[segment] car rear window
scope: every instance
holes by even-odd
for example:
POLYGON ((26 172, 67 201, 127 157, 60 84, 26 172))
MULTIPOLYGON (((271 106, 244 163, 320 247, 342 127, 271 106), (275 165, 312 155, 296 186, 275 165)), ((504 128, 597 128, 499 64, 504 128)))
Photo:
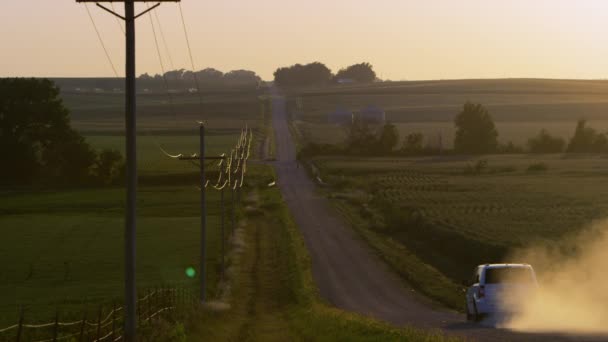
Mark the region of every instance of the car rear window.
POLYGON ((533 278, 532 273, 530 269, 526 267, 502 267, 498 268, 487 268, 485 271, 485 284, 511 283, 528 283, 533 282, 533 278))

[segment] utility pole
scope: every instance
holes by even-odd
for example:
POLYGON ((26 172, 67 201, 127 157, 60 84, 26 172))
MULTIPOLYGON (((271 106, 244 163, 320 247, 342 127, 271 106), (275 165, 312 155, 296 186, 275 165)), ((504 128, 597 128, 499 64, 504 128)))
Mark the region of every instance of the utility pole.
POLYGON ((95 3, 99 7, 125 21, 126 31, 126 59, 125 92, 126 96, 125 117, 127 190, 126 203, 125 230, 125 329, 124 337, 125 341, 131 342, 136 340, 136 306, 137 298, 135 278, 136 240, 136 214, 137 180, 136 130, 136 80, 135 19, 159 6, 163 2, 177 2, 181 0, 154 0, 158 3, 140 14, 135 15, 135 2, 148 2, 144 0, 75 0, 79 3, 95 3), (124 2, 124 16, 117 13, 103 6, 100 2, 124 2))
POLYGON ((201 235, 200 239, 201 244, 200 261, 200 300, 202 304, 206 301, 206 264, 205 266, 207 244, 206 242, 207 234, 206 230, 207 226, 206 217, 206 186, 207 182, 205 172, 205 160, 225 160, 225 155, 217 156, 205 156, 205 126, 201 121, 199 129, 200 138, 199 143, 200 147, 199 155, 186 156, 180 155, 176 158, 180 160, 191 161, 199 160, 200 166, 200 170, 201 192, 200 196, 201 204, 201 235))

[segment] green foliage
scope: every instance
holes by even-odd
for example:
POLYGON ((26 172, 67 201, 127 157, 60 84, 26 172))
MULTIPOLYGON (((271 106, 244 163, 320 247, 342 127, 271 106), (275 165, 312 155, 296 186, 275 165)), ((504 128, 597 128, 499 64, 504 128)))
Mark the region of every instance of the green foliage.
POLYGON ((539 134, 539 135, 528 140, 528 148, 531 153, 558 153, 563 152, 565 145, 564 139, 550 135, 545 129, 542 129, 539 134))
MULTIPOLYGON (((69 112, 64 106, 59 94, 59 90, 50 80, 26 79, 0 79, 0 152, 5 158, 8 167, 0 168, 0 182, 14 185, 19 184, 45 183, 79 185, 92 183, 96 180, 92 170, 99 157, 82 136, 70 127, 69 112)), ((103 183, 113 182, 113 179, 96 178, 103 183)), ((108 155, 101 156, 103 164, 107 162, 108 155)), ((99 174, 96 176, 111 176, 108 174, 99 174)), ((115 153, 113 158, 118 158, 115 153)))
POLYGON ((463 109, 458 115, 455 120, 455 124, 457 128, 454 143, 455 150, 460 153, 475 154, 481 154, 495 152, 498 145, 497 139, 498 134, 491 116, 487 109, 480 104, 476 104, 468 102, 464 104, 463 109))
POLYGON ((100 152, 94 165, 94 174, 98 182, 105 185, 110 185, 117 184, 124 178, 125 172, 125 164, 122 155, 118 150, 110 149, 105 149, 100 152))
POLYGON ((345 145, 349 152, 353 154, 369 154, 375 151, 376 147, 378 144, 378 138, 367 123, 359 118, 355 118, 352 123, 347 128, 346 140, 345 145))
POLYGON ((370 63, 361 63, 348 66, 347 68, 339 70, 335 77, 336 80, 343 79, 349 79, 354 80, 361 83, 368 83, 372 82, 376 80, 376 74, 373 67, 370 63))
POLYGON ((401 151, 406 154, 411 155, 417 155, 423 153, 423 143, 424 137, 422 133, 410 133, 405 137, 401 151))
POLYGON ((288 67, 284 67, 277 69, 274 73, 274 80, 277 85, 282 86, 299 86, 322 85, 329 83, 332 78, 331 70, 326 66, 319 62, 316 62, 304 65, 298 64, 288 67))
POLYGON ((390 154, 394 149, 397 145, 399 141, 399 133, 395 125, 389 122, 380 129, 378 139, 378 147, 381 153, 390 154))
POLYGON ((594 129, 586 126, 586 120, 582 119, 577 122, 576 130, 567 147, 567 152, 576 153, 602 153, 608 151, 608 139, 606 134, 597 133, 594 129))

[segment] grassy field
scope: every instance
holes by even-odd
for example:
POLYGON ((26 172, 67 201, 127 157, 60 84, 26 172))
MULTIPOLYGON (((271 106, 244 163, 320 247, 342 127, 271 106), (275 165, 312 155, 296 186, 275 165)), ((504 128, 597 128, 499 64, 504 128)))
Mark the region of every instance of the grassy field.
POLYGON ((380 83, 369 85, 290 90, 289 94, 292 117, 306 141, 333 143, 340 142, 343 137, 343 128, 328 124, 328 114, 341 107, 356 112, 369 105, 375 105, 385 110, 387 119, 397 125, 402 137, 409 133, 418 132, 425 134, 427 144, 437 146, 441 134, 443 147, 452 147, 454 132, 453 120, 466 101, 481 103, 488 108, 494 119, 499 132, 499 141, 504 143, 511 142, 521 145, 544 128, 553 134, 567 139, 571 137, 577 120, 581 118, 589 119, 590 126, 602 131, 608 130, 608 81, 543 80, 525 79, 495 80, 429 81, 380 83), (302 108, 296 108, 295 100, 301 98, 302 108))
POLYGON ((582 230, 595 220, 604 218, 608 210, 608 160, 605 156, 533 155, 510 155, 475 158, 453 157, 399 158, 317 158, 314 162, 320 171, 322 179, 329 184, 327 192, 338 208, 389 263, 411 282, 429 295, 453 307, 460 308, 462 302, 458 284, 462 280, 467 279, 474 266, 481 263, 506 261, 517 262, 526 260, 503 260, 515 248, 535 244, 551 244, 582 230))
MULTIPOLYGON (((6 261, 0 272, 0 327, 16 323, 19 307, 24 305, 28 322, 51 320, 56 309, 62 312, 81 312, 85 305, 108 304, 123 297, 123 249, 125 190, 121 187, 106 188, 56 189, 22 189, 0 190, 0 226, 3 232, 3 247, 0 251, 0 258, 6 261)), ((138 286, 144 288, 168 284, 189 287, 196 287, 199 281, 186 277, 185 269, 192 266, 199 270, 200 240, 200 197, 196 187, 198 183, 198 168, 190 163, 167 158, 161 151, 159 146, 171 153, 198 153, 199 146, 198 127, 193 115, 183 116, 184 124, 179 130, 172 130, 173 119, 163 114, 148 122, 145 116, 151 111, 162 113, 166 110, 158 97, 141 100, 142 126, 137 147, 139 167, 137 277, 138 286)), ((89 143, 96 149, 111 148, 124 151, 124 138, 122 134, 122 95, 108 94, 64 94, 65 103, 72 112, 72 124, 83 132, 89 143)), ((209 129, 207 139, 208 155, 230 152, 245 124, 256 130, 256 135, 265 134, 256 128, 261 119, 257 94, 234 94, 234 102, 221 94, 206 98, 208 109, 216 109, 206 116, 209 129)), ((208 191, 208 247, 207 262, 209 279, 208 294, 214 297, 219 273, 220 227, 219 193, 208 191)), ((174 101, 184 108, 198 100, 178 98, 174 101)))

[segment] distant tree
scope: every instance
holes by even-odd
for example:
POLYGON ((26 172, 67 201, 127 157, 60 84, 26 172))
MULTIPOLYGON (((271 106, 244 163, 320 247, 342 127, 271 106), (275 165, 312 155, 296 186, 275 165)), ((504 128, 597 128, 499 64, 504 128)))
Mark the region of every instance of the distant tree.
POLYGON ((367 154, 373 152, 379 144, 376 136, 373 131, 364 121, 359 118, 355 118, 352 123, 352 124, 347 127, 346 138, 346 147, 349 152, 353 154, 367 154))
POLYGON ((234 70, 229 72, 224 75, 224 83, 232 85, 256 85, 262 80, 255 72, 247 70, 234 70))
POLYGON ((13 78, 9 79, 0 79, 0 153, 3 157, 2 167, 0 167, 0 182, 12 184, 27 184, 37 181, 47 181, 74 184, 81 184, 92 180, 91 175, 92 167, 97 157, 96 152, 88 145, 83 137, 70 127, 69 112, 64 106, 59 95, 59 90, 51 81, 44 79, 30 79, 13 78))
POLYGON ((351 79, 361 83, 368 83, 376 81, 376 74, 373 67, 370 63, 359 63, 340 70, 336 75, 335 79, 351 79))
POLYGON ((491 116, 487 109, 480 104, 476 104, 469 102, 464 104, 463 109, 455 118, 456 134, 454 142, 455 151, 462 153, 479 154, 495 152, 498 145, 497 138, 498 134, 491 116))
POLYGON ((380 152, 385 153, 391 153, 397 145, 399 141, 399 133, 397 128, 393 123, 387 122, 379 131, 378 139, 377 141, 380 152))
POLYGON ((605 134, 598 133, 592 128, 586 126, 586 120, 582 119, 577 122, 576 130, 567 147, 567 152, 576 153, 593 153, 591 152, 599 153, 608 151, 608 139, 605 134))
POLYGON ((423 134, 419 133, 409 133, 404 140, 403 145, 401 149, 402 152, 408 154, 420 154, 423 150, 423 142, 424 138, 423 134))
POLYGON ((528 148, 531 153, 559 153, 564 151, 565 143, 564 139, 557 137, 552 136, 543 128, 538 135, 528 140, 528 148))
POLYGON ((316 62, 304 65, 298 64, 288 67, 284 67, 277 69, 274 73, 274 80, 277 85, 282 86, 299 86, 322 85, 329 83, 333 76, 331 70, 323 64, 319 62, 316 62))

